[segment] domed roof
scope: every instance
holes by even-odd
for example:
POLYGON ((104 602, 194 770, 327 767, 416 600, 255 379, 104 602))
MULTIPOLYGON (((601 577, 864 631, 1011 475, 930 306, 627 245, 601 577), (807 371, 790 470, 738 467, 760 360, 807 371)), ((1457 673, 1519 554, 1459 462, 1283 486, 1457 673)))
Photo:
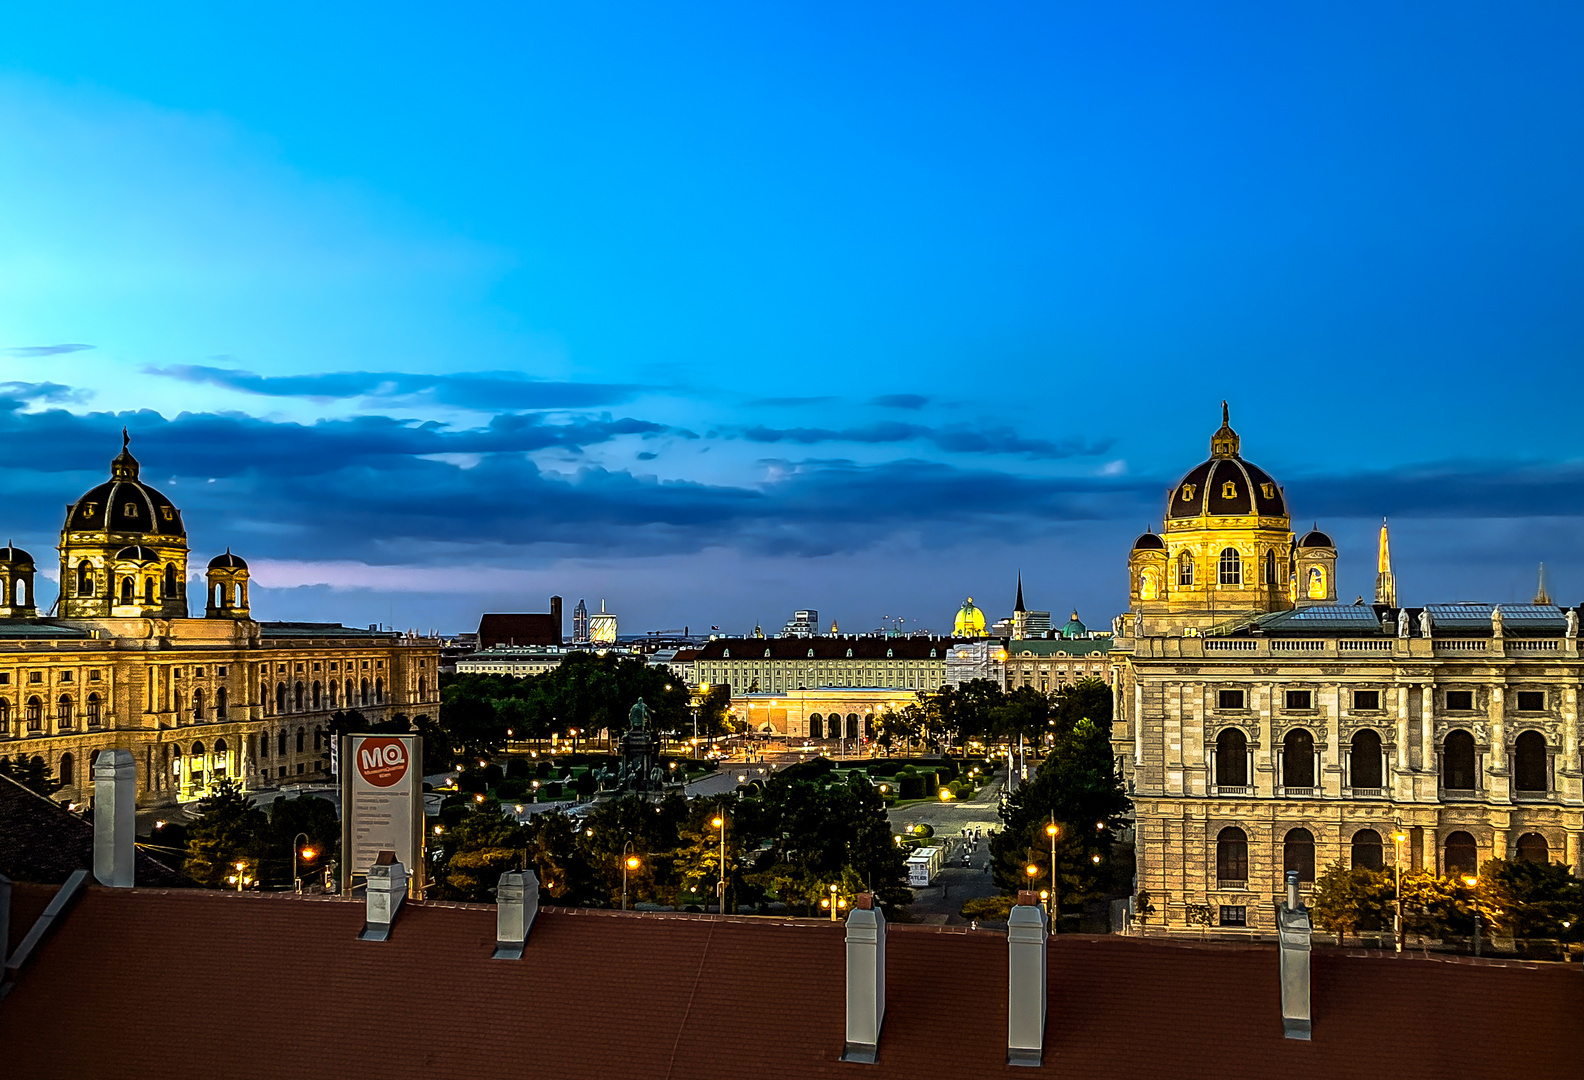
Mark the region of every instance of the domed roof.
POLYGON ((160 557, 149 549, 140 545, 133 545, 121 549, 115 556, 116 561, 132 561, 141 563, 158 562, 160 557))
POLYGON ((957 613, 954 622, 954 636, 981 637, 985 634, 986 621, 983 611, 975 606, 972 598, 968 597, 957 613))
POLYGON ((247 570, 247 564, 242 558, 233 554, 228 550, 223 554, 215 557, 208 564, 208 569, 236 569, 247 570))
POLYGON ((65 528, 68 532, 84 531, 118 533, 138 533, 184 539, 186 535, 180 512, 167 497, 138 479, 140 466, 128 450, 129 436, 123 431, 123 451, 113 460, 111 468, 112 478, 81 496, 68 510, 65 528))
POLYGON ((1062 628, 1061 637, 1068 639, 1074 639, 1083 637, 1088 634, 1087 627, 1078 619, 1078 612, 1074 608, 1069 622, 1062 628))
POLYGON ((1226 405, 1223 401, 1223 425, 1212 437, 1210 459, 1190 470, 1174 487, 1169 498, 1168 517, 1172 519, 1194 518, 1203 515, 1222 517, 1248 516, 1271 517, 1287 517, 1287 510, 1283 494, 1279 486, 1267 472, 1239 457, 1240 439, 1230 427, 1226 405))
POLYGON ((1333 540, 1329 535, 1316 528, 1301 538, 1297 544, 1301 548, 1335 547, 1333 540))
POLYGON ((1137 537, 1132 550, 1159 549, 1165 549, 1165 544, 1161 537, 1151 532, 1147 532, 1137 537))
POLYGON ((33 557, 23 549, 17 548, 9 542, 5 548, 0 548, 0 564, 4 564, 16 566, 23 565, 30 565, 34 563, 33 557))

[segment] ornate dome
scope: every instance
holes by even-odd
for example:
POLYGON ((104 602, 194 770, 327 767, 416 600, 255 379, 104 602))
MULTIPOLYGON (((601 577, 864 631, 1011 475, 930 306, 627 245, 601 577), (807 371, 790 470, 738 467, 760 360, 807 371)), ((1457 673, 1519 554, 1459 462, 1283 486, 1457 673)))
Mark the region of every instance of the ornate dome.
POLYGON ((1151 532, 1146 532, 1138 537, 1133 546, 1133 550, 1164 550, 1166 545, 1161 537, 1151 532))
POLYGON ((971 597, 968 597, 955 616, 953 635, 961 637, 981 637, 985 635, 986 621, 983 611, 976 607, 971 597))
POLYGON ((1088 633, 1087 627, 1079 619, 1077 610, 1073 609, 1070 620, 1061 630, 1061 637, 1065 639, 1078 639, 1086 637, 1088 633))
POLYGON ((1239 457, 1240 439, 1230 427, 1227 406, 1223 401, 1223 425, 1212 437, 1210 459, 1190 470, 1172 489, 1167 512, 1169 519, 1195 518, 1204 515, 1219 517, 1249 516, 1266 517, 1286 517, 1288 513, 1281 488, 1268 473, 1239 457))
POLYGON ((128 452, 129 436, 123 429, 123 451, 112 461, 110 481, 93 488, 78 499, 68 510, 65 531, 76 532, 142 533, 185 539, 186 535, 180 512, 167 497, 139 480, 139 462, 128 452))
POLYGON ((1333 540, 1329 535, 1316 528, 1301 538, 1298 543, 1299 548, 1326 548, 1335 547, 1333 540))
POLYGON ((149 549, 140 545, 133 545, 121 549, 115 556, 117 561, 132 561, 140 563, 150 563, 159 561, 159 556, 149 549))
POLYGON ((0 564, 15 566, 32 566, 34 562, 32 555, 22 549, 17 548, 9 542, 5 548, 0 548, 0 564))
POLYGON ((247 563, 240 557, 233 554, 228 550, 223 554, 215 557, 208 564, 208 569, 239 569, 244 570, 248 568, 247 563))

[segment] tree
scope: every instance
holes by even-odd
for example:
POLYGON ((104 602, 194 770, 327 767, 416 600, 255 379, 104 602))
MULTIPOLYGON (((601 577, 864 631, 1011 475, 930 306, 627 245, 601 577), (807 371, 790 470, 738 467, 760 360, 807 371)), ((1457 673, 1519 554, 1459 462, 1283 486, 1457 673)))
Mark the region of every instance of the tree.
POLYGON ((1395 868, 1389 867, 1379 870, 1362 867, 1344 868, 1338 863, 1330 866, 1320 875, 1311 894, 1310 907, 1316 928, 1344 936, 1363 930, 1379 930, 1392 924, 1395 914, 1395 868))
POLYGON ((735 733, 730 709, 731 691, 729 685, 715 685, 700 695, 697 707, 700 734, 713 737, 735 733))
POLYGON ((212 888, 226 887, 228 878, 237 874, 236 864, 243 863, 242 876, 257 878, 260 859, 268 833, 268 819, 243 792, 239 782, 229 778, 218 782, 199 803, 199 818, 189 829, 188 853, 182 871, 200 885, 212 888))
POLYGON ((1081 721, 1088 718, 1103 730, 1109 732, 1113 716, 1113 690, 1107 683, 1097 678, 1088 677, 1069 684, 1065 684, 1052 693, 1052 718, 1057 736, 1073 729, 1081 721))
POLYGON ((0 771, 37 794, 49 798, 63 786, 62 782, 54 778, 51 766, 40 756, 30 758, 20 754, 14 761, 7 759, 0 759, 0 771))
POLYGON ((1481 867, 1480 882, 1484 889, 1500 892, 1500 899, 1490 907, 1503 906, 1507 912, 1503 927, 1516 938, 1584 941, 1584 885, 1565 865, 1548 862, 1489 860, 1481 867))
POLYGON ((269 805, 267 828, 260 860, 259 877, 265 885, 291 885, 292 852, 299 849, 299 834, 307 834, 305 846, 315 852, 312 858, 298 858, 298 871, 305 879, 322 871, 330 861, 339 859, 340 823, 334 804, 326 799, 306 794, 293 799, 280 794, 269 805))
POLYGON ((525 841, 528 861, 535 871, 544 893, 564 905, 586 905, 596 896, 595 880, 583 846, 578 842, 583 829, 566 814, 558 810, 533 815, 525 828, 525 841))
POLYGON ((1047 888, 1051 878, 1050 839, 1044 828, 1053 820, 1059 828, 1055 875, 1061 910, 1082 908, 1103 895, 1110 876, 1111 835, 1130 807, 1115 769, 1108 732, 1092 720, 1082 719, 1071 730, 1059 735, 1031 781, 1008 796, 1001 813, 1005 826, 991 841, 997 883, 1010 893, 1043 879, 1047 888), (1038 866, 1039 874, 1031 879, 1025 867, 1038 866))
POLYGON ((522 827, 503 814, 500 803, 492 798, 476 804, 441 835, 440 856, 435 865, 435 897, 440 899, 490 903, 501 873, 523 866, 525 858, 526 838, 522 827))

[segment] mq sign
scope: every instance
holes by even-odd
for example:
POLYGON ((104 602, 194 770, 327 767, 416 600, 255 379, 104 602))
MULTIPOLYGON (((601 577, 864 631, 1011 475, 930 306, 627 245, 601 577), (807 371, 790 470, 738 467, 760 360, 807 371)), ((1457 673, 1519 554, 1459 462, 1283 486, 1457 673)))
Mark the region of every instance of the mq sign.
POLYGON ((356 767, 361 778, 370 785, 381 788, 390 787, 400 782, 406 775, 410 759, 405 741, 393 738, 365 738, 360 741, 356 753, 356 767))

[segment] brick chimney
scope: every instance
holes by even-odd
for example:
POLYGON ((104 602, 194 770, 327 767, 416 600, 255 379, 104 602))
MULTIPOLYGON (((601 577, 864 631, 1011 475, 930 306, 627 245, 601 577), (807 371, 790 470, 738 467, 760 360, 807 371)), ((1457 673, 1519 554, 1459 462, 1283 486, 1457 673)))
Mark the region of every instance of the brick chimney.
POLYGON ((492 959, 521 959, 524 953, 525 943, 537 914, 539 882, 535 873, 530 870, 504 872, 497 884, 497 943, 492 959))
POLYGON ((1011 910, 1008 921, 1008 1065, 1040 1067, 1047 1016, 1047 935, 1045 915, 1036 892, 1025 890, 1019 892, 1017 903, 1011 910))
POLYGON ((1278 912, 1280 984, 1284 1037, 1307 1041, 1311 1039, 1311 925, 1307 909, 1300 904, 1297 871, 1288 871, 1287 876, 1287 898, 1278 912))
POLYGON ((123 749, 101 751, 93 765, 94 797, 94 878, 106 887, 131 888, 135 883, 135 838, 136 768, 132 753, 123 749))
POLYGON ((392 926, 407 894, 407 872, 392 852, 383 850, 369 870, 366 888, 366 923, 359 935, 360 940, 373 941, 385 941, 389 939, 392 926))
POLYGON ((874 906, 872 894, 858 894, 846 924, 846 1030, 843 1061, 872 1064, 876 1062, 879 1037, 885 1013, 885 921, 882 913, 874 906))

